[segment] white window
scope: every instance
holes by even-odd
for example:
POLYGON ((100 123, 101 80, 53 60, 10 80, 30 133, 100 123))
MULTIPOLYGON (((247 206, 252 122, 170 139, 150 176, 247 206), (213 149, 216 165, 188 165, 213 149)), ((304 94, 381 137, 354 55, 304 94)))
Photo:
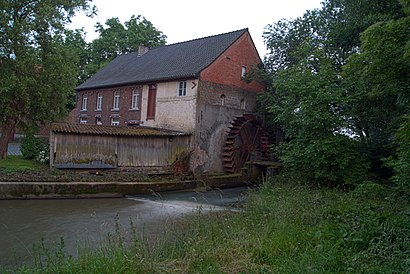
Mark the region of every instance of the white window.
POLYGON ((100 116, 96 116, 96 125, 102 125, 102 121, 100 116))
POLYGON ((186 81, 180 81, 179 84, 178 96, 186 96, 186 88, 187 84, 186 81))
POLYGON ((82 105, 81 109, 82 111, 86 111, 87 109, 87 95, 83 95, 82 101, 82 105))
POLYGON ((242 66, 241 75, 242 78, 245 78, 246 74, 246 66, 242 66))
POLYGON ((138 110, 138 103, 139 93, 138 91, 134 89, 132 92, 132 96, 131 109, 134 110, 138 110))
POLYGON ((119 126, 120 124, 120 119, 117 117, 112 117, 111 120, 111 125, 114 126, 119 126))
POLYGON ((120 93, 119 91, 115 91, 114 93, 113 108, 115 110, 119 110, 120 97, 120 93))
POLYGON ((79 123, 82 124, 87 124, 87 118, 85 117, 80 117, 80 119, 79 123))
POLYGON ((99 110, 99 112, 102 108, 102 100, 103 98, 101 93, 98 93, 96 105, 96 110, 99 110))

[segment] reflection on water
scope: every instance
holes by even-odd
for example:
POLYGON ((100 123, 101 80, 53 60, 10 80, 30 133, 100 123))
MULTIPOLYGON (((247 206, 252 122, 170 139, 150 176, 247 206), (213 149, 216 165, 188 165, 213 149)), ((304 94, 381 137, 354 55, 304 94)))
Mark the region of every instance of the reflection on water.
POLYGON ((196 192, 171 192, 162 194, 134 196, 120 199, 42 200, 8 200, 0 201, 0 265, 6 266, 15 265, 32 260, 32 246, 43 238, 46 245, 57 242, 63 237, 65 244, 65 251, 72 256, 76 256, 78 247, 83 247, 86 242, 88 247, 97 246, 109 233, 114 231, 115 221, 123 228, 130 228, 130 219, 138 232, 148 237, 156 237, 170 223, 183 214, 190 214, 200 206, 202 210, 216 210, 225 209, 235 203, 243 201, 246 188, 237 188, 233 189, 209 191, 204 193, 196 192))

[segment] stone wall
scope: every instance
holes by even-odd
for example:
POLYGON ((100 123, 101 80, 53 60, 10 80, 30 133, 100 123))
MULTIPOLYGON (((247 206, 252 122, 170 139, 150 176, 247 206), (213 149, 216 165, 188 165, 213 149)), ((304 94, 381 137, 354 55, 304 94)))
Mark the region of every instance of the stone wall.
POLYGON ((223 172, 221 153, 226 136, 226 133, 230 124, 233 119, 246 113, 252 113, 256 104, 256 99, 257 93, 230 86, 208 82, 200 81, 199 86, 197 113, 197 126, 195 132, 195 142, 194 152, 191 161, 192 170, 197 173, 219 173, 223 172), (223 94, 225 96, 224 100, 220 99, 223 94), (242 100, 245 104, 240 104, 242 100))

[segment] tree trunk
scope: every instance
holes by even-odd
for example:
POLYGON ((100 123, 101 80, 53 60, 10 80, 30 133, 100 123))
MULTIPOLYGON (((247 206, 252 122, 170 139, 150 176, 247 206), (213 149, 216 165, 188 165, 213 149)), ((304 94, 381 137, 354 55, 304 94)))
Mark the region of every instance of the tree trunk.
POLYGON ((15 129, 16 123, 13 121, 3 125, 1 128, 0 148, 0 159, 2 159, 6 158, 8 150, 8 144, 9 142, 12 138, 15 131, 15 129))

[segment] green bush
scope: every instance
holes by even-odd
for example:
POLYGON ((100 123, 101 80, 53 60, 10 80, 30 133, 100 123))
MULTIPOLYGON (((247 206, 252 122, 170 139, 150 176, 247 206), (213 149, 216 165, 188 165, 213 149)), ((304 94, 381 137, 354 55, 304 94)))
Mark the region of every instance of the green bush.
POLYGON ((22 154, 25 159, 35 159, 41 161, 39 162, 44 162, 48 161, 48 157, 49 147, 47 142, 46 141, 36 137, 33 135, 26 135, 22 140, 21 146, 21 150, 22 154), (44 156, 40 158, 39 160, 39 156, 44 156))
POLYGON ((357 143, 353 140, 346 136, 336 134, 328 137, 320 137, 304 140, 296 139, 282 145, 281 148, 281 157, 285 165, 287 171, 306 180, 310 183, 329 186, 350 187, 359 184, 365 179, 368 168, 368 164, 364 158, 359 154, 357 147, 357 143))

